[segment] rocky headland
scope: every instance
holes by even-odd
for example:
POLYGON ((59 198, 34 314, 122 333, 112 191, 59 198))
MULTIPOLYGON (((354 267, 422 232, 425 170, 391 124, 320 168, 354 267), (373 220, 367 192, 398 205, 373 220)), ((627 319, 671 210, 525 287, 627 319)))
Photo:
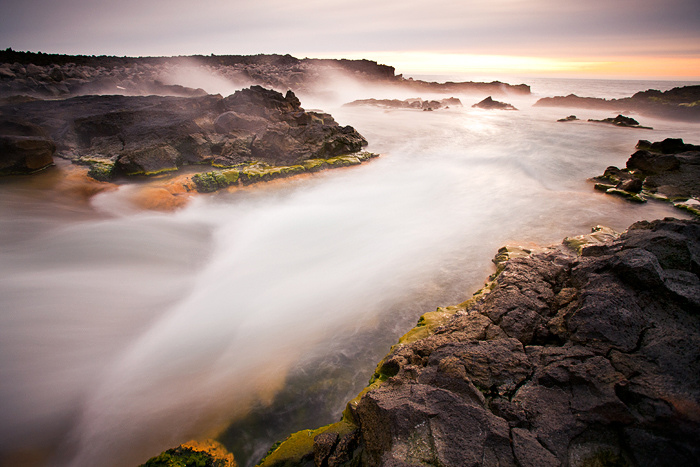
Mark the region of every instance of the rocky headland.
POLYGON ((457 93, 471 93, 501 95, 530 93, 530 87, 524 84, 512 85, 500 82, 452 82, 440 83, 409 79, 395 73, 395 68, 369 60, 299 59, 289 55, 255 55, 249 56, 227 55, 165 57, 123 57, 66 55, 20 52, 8 49, 0 52, 0 99, 35 98, 53 98, 92 94, 148 95, 153 94, 189 97, 207 94, 201 89, 187 87, 176 81, 180 71, 193 71, 205 76, 214 76, 223 78, 238 87, 262 86, 280 91, 292 90, 298 94, 318 92, 319 87, 332 82, 339 77, 349 77, 364 84, 380 84, 421 94, 426 93, 452 94, 457 93))
POLYGON ((629 465, 693 465, 700 454, 700 333, 700 221, 668 220, 635 223, 623 234, 598 226, 590 234, 565 239, 561 245, 536 250, 504 246, 494 260, 498 270, 469 301, 422 315, 416 327, 404 335, 377 367, 368 387, 348 404, 341 421, 318 429, 299 432, 272 448, 260 466, 436 465, 447 466, 480 465, 546 466, 629 465))
POLYGON ((652 89, 636 93, 632 97, 617 99, 607 99, 592 97, 582 97, 572 94, 566 96, 546 97, 539 100, 533 105, 551 107, 566 107, 590 109, 610 110, 620 114, 628 113, 632 111, 647 116, 686 121, 700 121, 700 86, 685 86, 671 89, 663 92, 652 89))
POLYGON ((636 146, 637 151, 631 155, 623 169, 612 166, 608 167, 603 174, 592 179, 595 183, 595 189, 636 202, 645 202, 649 199, 667 201, 679 208, 700 216, 700 146, 684 143, 682 139, 669 138, 662 141, 653 143, 641 139, 636 146))

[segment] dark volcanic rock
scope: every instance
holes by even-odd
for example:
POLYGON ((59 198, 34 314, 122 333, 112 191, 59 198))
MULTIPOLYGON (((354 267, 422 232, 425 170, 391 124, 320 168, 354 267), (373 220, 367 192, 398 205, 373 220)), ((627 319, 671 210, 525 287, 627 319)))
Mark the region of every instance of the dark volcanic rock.
POLYGON ((613 118, 608 118, 601 120, 589 119, 588 122, 595 122, 611 124, 616 126, 625 127, 636 128, 651 129, 653 128, 641 126, 638 121, 630 117, 627 117, 623 115, 619 115, 613 118))
POLYGON ((490 96, 476 104, 471 107, 484 109, 489 110, 497 109, 498 110, 518 110, 510 104, 497 101, 493 100, 491 96, 490 96))
MULTIPOLYGON (((700 280, 700 222, 668 219, 636 223, 620 236, 599 228, 590 235, 565 240, 566 245, 579 245, 579 254, 562 246, 543 249, 524 256, 518 253, 506 261, 500 257, 497 277, 465 304, 438 310, 444 318, 420 339, 404 336, 379 365, 369 389, 349 404, 344 417, 351 421, 360 440, 352 465, 518 465, 522 466, 649 465, 694 465, 700 452, 700 280)), ((332 443, 317 435, 320 464, 332 456, 332 443)), ((265 460, 263 466, 282 464, 265 460)))
POLYGON ((636 93, 631 97, 619 99, 607 99, 591 97, 582 97, 572 94, 565 96, 548 97, 539 99, 534 106, 563 107, 572 107, 590 109, 599 109, 615 111, 627 110, 637 112, 644 115, 678 120, 693 121, 700 121, 700 85, 679 87, 663 92, 656 90, 650 90, 636 93))
POLYGON ((22 52, 0 49, 0 98, 22 95, 44 98, 66 97, 91 94, 148 95, 154 94, 187 97, 202 95, 203 90, 189 88, 176 83, 166 84, 170 80, 175 79, 181 70, 191 70, 198 74, 214 75, 228 80, 237 87, 257 85, 275 89, 291 89, 298 93, 313 93, 325 88, 339 76, 348 77, 360 83, 383 85, 419 93, 438 93, 442 94, 475 93, 485 95, 530 94, 530 87, 524 84, 515 85, 499 82, 428 82, 395 75, 395 68, 369 60, 299 59, 289 55, 265 54, 244 56, 230 55, 150 57, 77 56, 22 52))
POLYGON ((42 128, 27 121, 15 120, 8 120, 0 121, 0 174, 16 174, 31 173, 53 164, 53 156, 56 150, 56 145, 48 136, 42 128))
POLYGON ((557 122, 564 122, 575 121, 580 120, 574 115, 570 115, 570 116, 560 119, 557 120, 557 122))
POLYGON ((637 151, 631 155, 626 164, 626 168, 609 167, 602 176, 592 179, 597 182, 596 189, 642 203, 648 198, 654 198, 672 201, 675 206, 700 216, 700 146, 684 143, 682 139, 669 138, 660 142, 638 141, 637 151))
MULTIPOLYGON (((225 98, 215 95, 184 98, 164 96, 84 96, 58 101, 34 101, 0 107, 0 129, 21 117, 51 136, 58 148, 57 155, 91 167, 90 175, 101 180, 121 175, 149 175, 176 170, 185 165, 210 165, 225 167, 261 162, 270 165, 289 165, 316 158, 330 158, 360 151, 368 142, 351 127, 338 125, 330 115, 305 111, 291 90, 286 95, 254 85, 225 98)), ((33 152, 40 149, 32 145, 33 152)))

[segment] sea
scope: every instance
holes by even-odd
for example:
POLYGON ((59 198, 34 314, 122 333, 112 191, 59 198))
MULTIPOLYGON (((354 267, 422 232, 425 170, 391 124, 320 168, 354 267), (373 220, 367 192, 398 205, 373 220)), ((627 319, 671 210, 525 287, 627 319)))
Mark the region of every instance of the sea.
MULTIPOLYGON (((511 84, 529 83, 532 95, 493 95, 494 99, 515 105, 518 111, 487 111, 471 107, 487 95, 418 95, 393 88, 362 86, 345 77, 335 77, 320 94, 299 95, 303 107, 330 113, 342 125, 353 125, 369 142, 367 149, 381 156, 361 165, 244 189, 199 196, 182 209, 166 212, 139 209, 129 202, 129 183, 80 203, 60 189, 65 164, 33 177, 0 178, 0 466, 134 466, 187 440, 213 437, 224 443, 243 467, 256 464, 273 443, 298 430, 322 426, 339 420, 346 403, 366 386, 378 362, 423 313, 467 300, 495 270, 492 259, 501 245, 559 245, 564 237, 587 233, 598 224, 622 231, 636 221, 689 216, 663 202, 632 204, 594 190, 590 179, 612 165, 622 168, 639 140, 659 141, 671 137, 700 145, 700 125, 626 113, 654 130, 618 127, 586 121, 616 116, 609 111, 532 106, 541 97, 561 95, 618 98, 649 89, 665 90, 695 82, 539 78, 507 79, 511 84), (342 106, 357 98, 459 98, 463 105, 434 111, 342 106), (561 123, 556 120, 574 114, 581 120, 561 123)), ((430 80, 469 80, 473 77, 434 77, 430 80)), ((202 84, 209 93, 221 90, 202 84)))

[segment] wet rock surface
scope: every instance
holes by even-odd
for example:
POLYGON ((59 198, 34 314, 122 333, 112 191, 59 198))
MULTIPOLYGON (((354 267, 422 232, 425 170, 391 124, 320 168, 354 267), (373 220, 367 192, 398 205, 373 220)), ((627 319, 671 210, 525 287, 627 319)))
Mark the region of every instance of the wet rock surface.
POLYGON ((619 196, 635 202, 644 202, 648 199, 659 199, 672 202, 675 206, 700 216, 700 146, 684 143, 682 139, 669 138, 662 141, 653 143, 641 139, 636 146, 637 151, 631 155, 623 169, 612 166, 607 168, 603 175, 593 178, 596 183, 595 188, 606 193, 619 196))
MULTIPOLYGON (((258 162, 272 166, 291 165, 310 159, 325 159, 359 152, 367 141, 350 126, 341 126, 328 114, 304 111, 297 97, 289 90, 286 95, 254 85, 225 98, 219 95, 207 95, 196 97, 148 96, 83 96, 62 100, 41 100, 0 106, 0 129, 16 125, 35 128, 47 135, 45 140, 55 142, 57 156, 90 167, 90 175, 99 180, 108 180, 120 176, 151 175, 178 170, 184 166, 203 165, 225 168, 258 162)), ((32 146, 29 150, 38 152, 44 147, 32 146)))
POLYGON ((700 277, 700 222, 668 219, 634 224, 621 235, 598 226, 592 234, 566 239, 563 245, 532 251, 519 248, 503 248, 497 257, 498 271, 471 300, 457 306, 438 309, 438 323, 434 312, 401 340, 380 363, 369 387, 347 406, 343 422, 354 428, 344 434, 355 448, 336 457, 338 424, 313 431, 316 441, 308 454, 296 453, 298 463, 284 464, 285 442, 262 465, 311 465, 441 465, 448 466, 479 465, 577 466, 588 465, 693 465, 700 454, 700 277), (432 328, 416 340, 409 337, 429 321, 432 328))

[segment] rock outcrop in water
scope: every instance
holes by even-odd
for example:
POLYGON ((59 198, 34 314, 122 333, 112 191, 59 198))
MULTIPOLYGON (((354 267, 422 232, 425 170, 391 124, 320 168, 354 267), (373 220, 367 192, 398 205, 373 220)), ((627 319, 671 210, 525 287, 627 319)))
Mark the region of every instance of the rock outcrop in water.
POLYGON ((620 127, 630 128, 653 129, 650 127, 641 126, 638 121, 633 118, 622 115, 617 115, 616 117, 606 118, 601 120, 591 119, 587 120, 590 122, 604 123, 609 124, 620 127))
POLYGON ((636 147, 637 151, 631 155, 626 164, 626 168, 622 169, 612 166, 608 167, 603 175, 593 178, 596 183, 595 189, 636 202, 644 202, 648 199, 657 199, 671 202, 678 208, 700 215, 700 146, 684 143, 682 139, 669 138, 659 142, 639 141, 636 147))
POLYGON ((448 466, 481 465, 556 466, 612 465, 693 465, 700 454, 700 277, 700 221, 667 220, 636 223, 621 235, 599 226, 589 235, 565 239, 563 245, 533 251, 520 248, 502 248, 495 260, 499 268, 489 282, 467 302, 425 314, 379 364, 369 387, 348 405, 341 422, 320 429, 298 432, 273 450, 260 465, 373 466, 437 465, 448 466))
POLYGON ((679 87, 663 92, 656 90, 649 90, 636 93, 631 97, 619 99, 607 99, 591 97, 582 97, 572 94, 565 96, 548 97, 539 99, 534 106, 561 107, 572 107, 579 108, 609 110, 621 113, 633 111, 643 115, 677 120, 692 121, 700 121, 700 85, 679 87))
POLYGON ((491 96, 489 96, 478 103, 471 106, 474 108, 478 108, 488 110, 518 110, 510 104, 493 100, 491 96))
MULTIPOLYGON (((90 175, 97 179, 107 180, 122 176, 151 175, 174 171, 186 166, 202 165, 223 168, 257 166, 286 167, 345 156, 359 152, 368 142, 350 126, 340 126, 329 114, 305 111, 292 91, 287 91, 286 95, 254 85, 225 98, 217 94, 186 98, 167 96, 83 96, 62 100, 40 100, 0 106, 0 134, 27 129, 45 134, 48 138, 17 136, 1 136, 3 144, 15 144, 18 149, 4 153, 2 166, 15 170, 24 148, 30 141, 33 145, 28 149, 39 155, 47 154, 55 141, 56 155, 90 167, 90 175)), ((33 162, 38 156, 33 159, 27 156, 24 160, 33 162)), ((313 162, 315 168, 322 163, 313 162)), ((48 163, 48 157, 40 160, 48 163)))
POLYGON ((417 93, 438 93, 442 94, 471 93, 500 95, 509 94, 530 94, 530 87, 524 84, 512 85, 496 81, 488 83, 478 82, 454 82, 438 83, 409 79, 395 73, 395 68, 368 60, 299 59, 288 55, 256 55, 248 56, 226 55, 165 57, 142 57, 80 56, 19 52, 10 49, 0 52, 0 99, 20 95, 42 98, 51 98, 90 94, 148 95, 152 94, 190 97, 204 94, 203 90, 190 88, 176 81, 182 71, 223 78, 238 87, 257 85, 278 90, 290 89, 298 93, 312 93, 318 91, 319 84, 327 84, 339 77, 349 77, 361 83, 397 87, 417 93))

